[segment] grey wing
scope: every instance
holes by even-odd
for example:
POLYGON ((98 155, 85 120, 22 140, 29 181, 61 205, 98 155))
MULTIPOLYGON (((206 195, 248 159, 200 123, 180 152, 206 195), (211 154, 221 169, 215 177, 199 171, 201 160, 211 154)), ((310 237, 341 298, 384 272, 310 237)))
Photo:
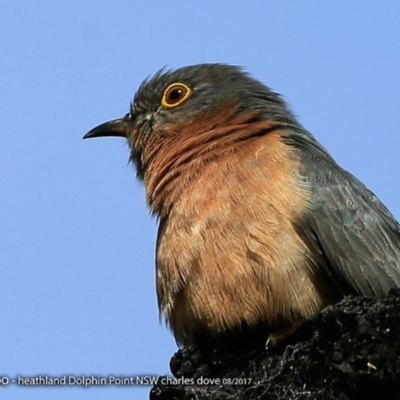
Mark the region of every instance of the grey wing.
POLYGON ((305 236, 317 257, 322 261, 323 267, 336 283, 343 294, 355 293, 361 295, 383 296, 392 288, 400 286, 400 226, 388 210, 372 192, 362 183, 352 175, 338 166, 320 145, 311 137, 308 144, 307 152, 302 152, 304 177, 305 182, 312 192, 313 201, 308 214, 299 224, 299 228, 305 236))

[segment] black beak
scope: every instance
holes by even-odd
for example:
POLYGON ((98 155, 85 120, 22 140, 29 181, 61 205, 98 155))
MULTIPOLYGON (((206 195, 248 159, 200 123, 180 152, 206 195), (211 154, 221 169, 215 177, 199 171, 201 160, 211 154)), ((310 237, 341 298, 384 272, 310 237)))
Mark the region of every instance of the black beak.
POLYGON ((101 124, 94 128, 84 135, 83 139, 93 138, 98 137, 112 136, 117 137, 128 137, 130 121, 127 117, 122 118, 114 120, 101 124))

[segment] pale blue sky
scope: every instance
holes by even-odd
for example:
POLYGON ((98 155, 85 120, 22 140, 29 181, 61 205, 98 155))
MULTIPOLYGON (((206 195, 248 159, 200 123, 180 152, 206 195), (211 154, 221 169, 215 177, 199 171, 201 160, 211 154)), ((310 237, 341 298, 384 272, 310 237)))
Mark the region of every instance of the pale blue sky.
MULTIPOLYGON (((181 1, 169 2, 116 0, 112 2, 82 1, 2 1, 0 16, 0 121, 2 141, 0 148, 0 218, 2 230, 0 245, 0 302, 2 309, 0 336, 0 373, 13 379, 17 377, 78 375, 158 375, 169 373, 169 360, 176 348, 172 335, 159 323, 154 284, 154 249, 157 223, 150 218, 144 203, 144 192, 127 163, 128 150, 122 139, 82 141, 83 134, 99 123, 125 114, 135 90, 144 78, 164 66, 175 67, 202 62, 226 62, 241 65, 262 81, 284 95, 303 124, 315 135, 343 166, 367 184, 399 219, 400 121, 400 2, 330 1, 181 1)), ((51 388, 22 388, 11 384, 0 390, 1 399, 147 399, 149 387, 51 388)))

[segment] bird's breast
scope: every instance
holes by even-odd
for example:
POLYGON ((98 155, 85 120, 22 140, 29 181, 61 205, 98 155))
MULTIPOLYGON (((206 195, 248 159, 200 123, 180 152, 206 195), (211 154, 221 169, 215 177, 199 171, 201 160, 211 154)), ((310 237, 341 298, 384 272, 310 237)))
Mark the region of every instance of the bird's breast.
POLYGON ((157 288, 160 310, 165 315, 178 343, 191 344, 194 332, 206 330, 216 334, 238 328, 244 323, 252 327, 262 322, 269 327, 313 316, 325 305, 320 292, 317 267, 313 263, 308 249, 296 230, 295 222, 307 211, 310 194, 299 178, 299 161, 291 149, 280 140, 281 132, 275 132, 267 136, 236 147, 229 157, 219 158, 205 165, 195 179, 191 179, 176 199, 169 213, 164 219, 160 227, 157 250, 157 288))

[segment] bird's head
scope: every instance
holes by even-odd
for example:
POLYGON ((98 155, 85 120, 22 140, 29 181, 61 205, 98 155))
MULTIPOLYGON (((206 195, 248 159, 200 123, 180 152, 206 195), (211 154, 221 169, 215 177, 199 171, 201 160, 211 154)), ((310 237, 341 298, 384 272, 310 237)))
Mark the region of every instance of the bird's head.
POLYGON ((187 151, 197 147, 204 150, 204 146, 216 147, 219 140, 235 133, 233 127, 253 124, 259 121, 277 121, 283 123, 295 123, 295 119, 280 96, 258 81, 249 76, 239 67, 223 64, 200 64, 185 67, 172 71, 161 70, 141 84, 131 104, 129 112, 124 117, 99 125, 86 134, 83 138, 90 138, 104 136, 120 136, 126 138, 131 149, 131 159, 136 166, 138 177, 143 179, 150 164, 160 156, 160 151, 174 148, 175 157, 179 157, 183 151, 187 151))

